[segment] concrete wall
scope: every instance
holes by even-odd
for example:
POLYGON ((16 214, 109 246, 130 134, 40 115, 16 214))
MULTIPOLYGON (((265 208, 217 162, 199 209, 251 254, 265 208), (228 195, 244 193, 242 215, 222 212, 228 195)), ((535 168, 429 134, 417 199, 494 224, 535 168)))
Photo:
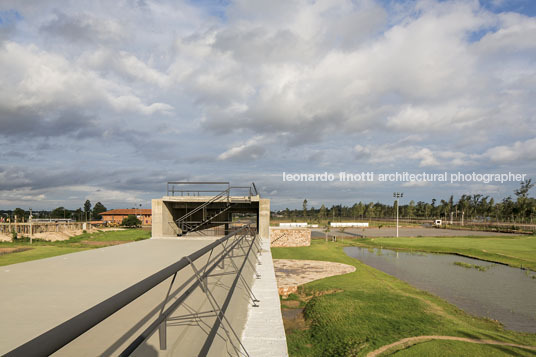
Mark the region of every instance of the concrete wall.
POLYGON ((152 199, 152 237, 170 237, 177 236, 177 232, 171 224, 174 224, 172 214, 170 209, 163 199, 152 199))
POLYGON ((258 230, 259 228, 259 234, 262 239, 269 239, 270 233, 270 199, 259 199, 259 225, 258 230))
POLYGON ((310 229, 306 228, 290 228, 270 227, 269 231, 271 246, 274 247, 292 247, 309 246, 311 243, 311 233, 310 229))

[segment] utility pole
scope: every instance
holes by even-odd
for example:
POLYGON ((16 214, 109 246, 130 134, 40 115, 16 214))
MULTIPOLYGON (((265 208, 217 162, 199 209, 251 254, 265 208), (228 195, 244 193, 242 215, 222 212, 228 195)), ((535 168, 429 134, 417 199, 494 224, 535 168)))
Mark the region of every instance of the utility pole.
POLYGON ((29 217, 30 233, 30 244, 34 243, 33 242, 33 228, 32 230, 33 226, 32 223, 33 219, 32 212, 32 208, 29 208, 30 213, 29 217))
POLYGON ((403 197, 403 193, 395 192, 394 191, 393 196, 396 200, 396 236, 398 239, 399 235, 399 198, 403 197))

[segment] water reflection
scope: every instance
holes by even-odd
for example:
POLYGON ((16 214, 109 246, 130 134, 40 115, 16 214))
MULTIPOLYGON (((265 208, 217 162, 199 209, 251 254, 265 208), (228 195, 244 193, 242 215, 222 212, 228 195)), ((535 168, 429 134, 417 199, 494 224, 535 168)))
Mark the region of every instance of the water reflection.
POLYGON ((498 320, 510 329, 528 332, 536 332, 536 279, 532 278, 536 273, 489 262, 448 254, 428 254, 420 252, 402 252, 386 249, 351 247, 345 247, 346 254, 361 261, 366 264, 401 279, 420 289, 431 292, 456 305, 469 313, 498 320))

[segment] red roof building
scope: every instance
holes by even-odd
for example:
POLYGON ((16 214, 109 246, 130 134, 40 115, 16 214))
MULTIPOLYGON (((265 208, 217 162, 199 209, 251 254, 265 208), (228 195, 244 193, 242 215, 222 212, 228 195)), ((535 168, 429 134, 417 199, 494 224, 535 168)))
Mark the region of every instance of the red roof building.
POLYGON ((123 219, 131 215, 135 215, 142 223, 142 225, 152 225, 152 213, 151 209, 115 209, 101 213, 103 221, 111 223, 118 223, 118 224, 122 223, 123 219))

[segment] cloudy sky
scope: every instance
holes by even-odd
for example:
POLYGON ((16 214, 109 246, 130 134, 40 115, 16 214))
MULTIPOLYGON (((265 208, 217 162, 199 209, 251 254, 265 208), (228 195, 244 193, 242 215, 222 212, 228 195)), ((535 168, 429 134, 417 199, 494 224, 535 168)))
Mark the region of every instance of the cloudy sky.
POLYGON ((385 0, 154 1, 146 0, 96 1, 0 0, 0 208, 79 208, 86 199, 103 202, 108 208, 150 206, 150 199, 163 196, 167 180, 223 180, 242 185, 254 181, 264 196, 272 198, 272 208, 299 207, 305 197, 311 205, 349 203, 361 200, 392 202, 392 191, 403 191, 408 199, 428 200, 466 193, 483 193, 499 198, 510 195, 518 183, 501 184, 395 183, 283 183, 282 172, 312 173, 331 172, 459 172, 499 173, 513 171, 536 177, 536 2, 532 0, 395 1, 385 0))

